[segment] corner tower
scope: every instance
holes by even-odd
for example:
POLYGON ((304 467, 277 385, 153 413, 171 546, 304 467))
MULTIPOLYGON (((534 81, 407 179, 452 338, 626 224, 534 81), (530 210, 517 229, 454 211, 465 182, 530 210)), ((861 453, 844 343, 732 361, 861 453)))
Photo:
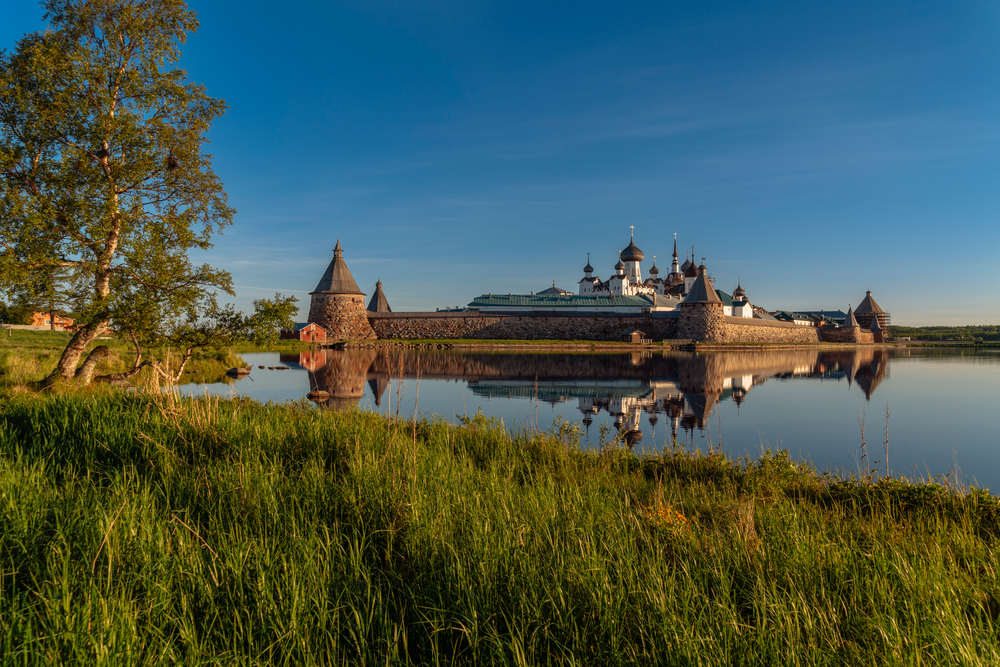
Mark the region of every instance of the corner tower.
POLYGON ((696 268, 696 278, 686 296, 679 306, 678 332, 679 337, 708 342, 727 342, 727 328, 724 312, 724 306, 708 277, 705 263, 696 268))
POLYGON ((358 287, 343 259, 343 250, 338 239, 334 252, 334 256, 311 296, 311 302, 308 320, 324 327, 332 340, 349 339, 375 339, 376 334, 369 324, 364 302, 364 294, 358 287))

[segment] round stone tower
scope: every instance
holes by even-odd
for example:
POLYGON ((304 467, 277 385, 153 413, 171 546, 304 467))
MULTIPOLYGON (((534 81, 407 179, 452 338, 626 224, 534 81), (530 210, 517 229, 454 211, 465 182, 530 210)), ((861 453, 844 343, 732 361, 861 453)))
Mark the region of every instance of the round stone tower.
POLYGON ((375 339, 376 335, 369 323, 364 301, 365 295, 358 287, 343 259, 343 250, 338 239, 332 260, 316 288, 311 294, 311 302, 308 320, 318 324, 327 330, 329 339, 337 340, 375 339))
POLYGON ((685 298, 679 306, 678 333, 679 338, 708 342, 727 342, 726 325, 723 304, 708 278, 706 268, 704 263, 697 268, 697 275, 685 298))

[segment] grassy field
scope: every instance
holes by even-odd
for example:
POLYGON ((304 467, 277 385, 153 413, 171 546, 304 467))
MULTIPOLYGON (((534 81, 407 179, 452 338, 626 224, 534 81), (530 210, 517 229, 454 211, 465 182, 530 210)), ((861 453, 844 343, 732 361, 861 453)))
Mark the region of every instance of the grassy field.
POLYGON ((871 483, 822 477, 778 454, 752 464, 681 450, 640 457, 609 442, 598 453, 579 450, 577 427, 564 423, 545 434, 512 433, 479 416, 458 427, 439 422, 392 422, 367 413, 333 413, 302 404, 264 406, 245 400, 188 399, 99 388, 85 394, 14 396, 0 404, 0 659, 3 664, 236 664, 923 665, 1000 663, 1000 579, 997 568, 1000 503, 987 493, 893 480, 871 483))
MULTIPOLYGON (((31 391, 31 384, 39 381, 51 373, 72 334, 67 332, 0 329, 0 397, 6 394, 31 391)), ((261 347, 248 343, 231 346, 199 349, 185 367, 185 371, 178 384, 197 382, 227 382, 226 369, 245 365, 240 353, 261 351, 261 347)), ((110 354, 100 367, 100 374, 122 372, 132 367, 135 352, 131 341, 112 336, 96 340, 86 352, 99 345, 109 346, 110 354)), ((169 368, 178 368, 184 351, 176 348, 158 348, 151 351, 159 360, 170 360, 169 368)), ((310 348, 309 344, 296 341, 280 341, 265 348, 270 351, 295 351, 310 348)), ((138 386, 156 384, 152 371, 147 368, 131 381, 138 386)))

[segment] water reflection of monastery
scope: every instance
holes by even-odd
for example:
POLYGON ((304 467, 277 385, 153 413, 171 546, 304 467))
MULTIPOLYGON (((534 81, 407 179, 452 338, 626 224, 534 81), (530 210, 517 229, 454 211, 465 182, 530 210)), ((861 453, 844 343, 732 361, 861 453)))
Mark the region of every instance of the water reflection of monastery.
POLYGON ((377 406, 381 404, 390 379, 446 379, 466 382, 473 393, 482 397, 536 400, 554 405, 575 402, 587 427, 601 411, 613 416, 618 429, 638 430, 644 413, 652 426, 666 419, 675 438, 679 430, 703 430, 717 402, 731 400, 742 407, 754 387, 770 379, 807 378, 847 381, 848 388, 858 387, 868 399, 887 376, 888 351, 869 348, 829 351, 799 349, 698 354, 690 353, 543 354, 379 348, 348 350, 323 349, 280 356, 283 363, 297 365, 309 371, 310 391, 326 391, 330 397, 318 403, 335 410, 356 407, 369 385, 377 406))

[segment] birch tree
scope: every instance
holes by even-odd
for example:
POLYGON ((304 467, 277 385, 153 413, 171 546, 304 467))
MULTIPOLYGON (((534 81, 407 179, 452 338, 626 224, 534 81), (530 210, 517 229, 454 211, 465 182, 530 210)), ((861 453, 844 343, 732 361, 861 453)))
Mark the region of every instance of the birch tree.
POLYGON ((210 124, 225 112, 225 102, 207 95, 203 87, 186 81, 186 73, 177 67, 181 46, 199 23, 181 0, 43 0, 48 30, 23 36, 12 52, 0 56, 0 287, 23 285, 58 268, 82 277, 86 290, 78 315, 79 327, 63 352, 52 377, 74 378, 88 344, 110 329, 141 338, 143 333, 163 328, 165 320, 192 321, 215 305, 214 295, 218 290, 233 293, 228 273, 190 261, 189 252, 211 248, 211 237, 230 224, 235 213, 204 149, 210 124))

